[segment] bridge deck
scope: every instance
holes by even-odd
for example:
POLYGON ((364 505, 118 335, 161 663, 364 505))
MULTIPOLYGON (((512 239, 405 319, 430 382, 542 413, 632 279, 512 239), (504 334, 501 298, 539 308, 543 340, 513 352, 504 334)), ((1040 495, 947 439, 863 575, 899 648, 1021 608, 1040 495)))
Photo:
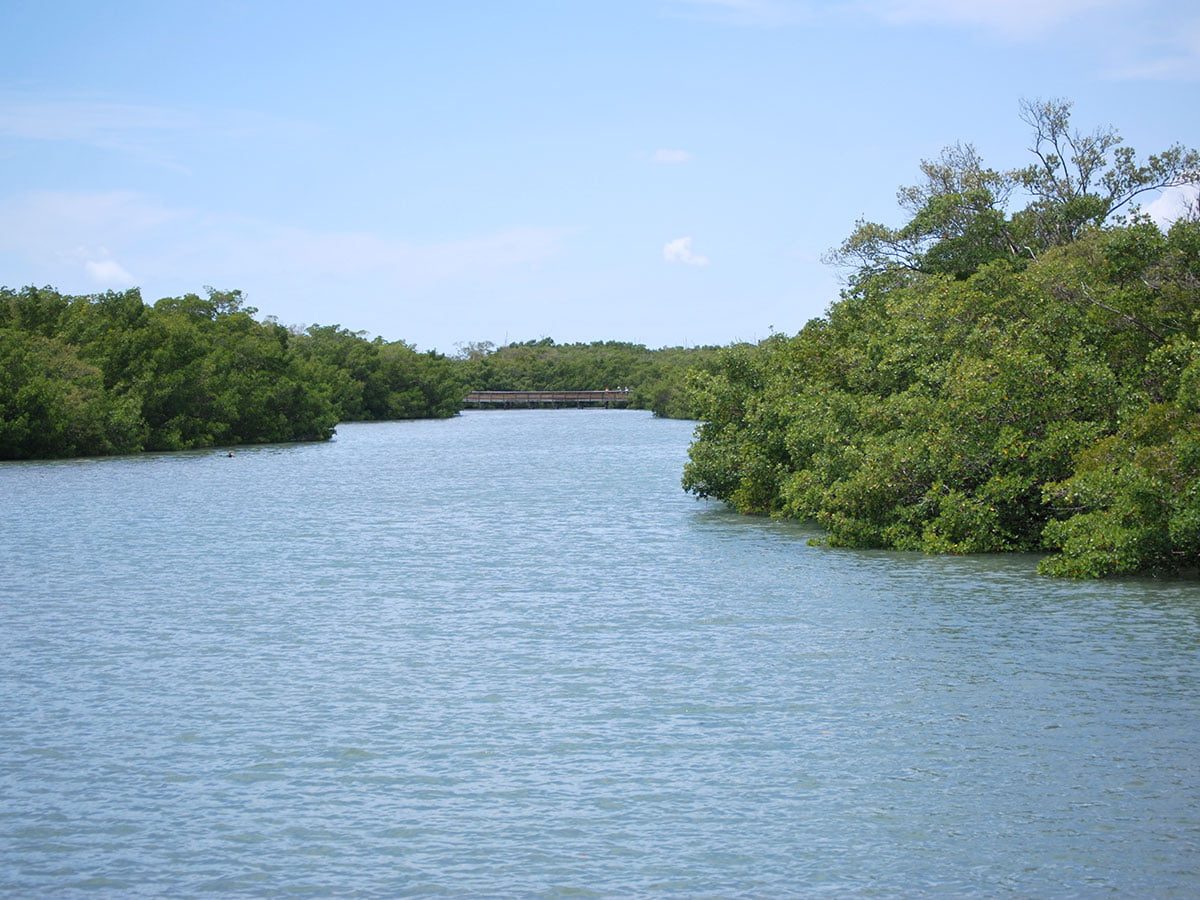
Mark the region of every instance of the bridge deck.
POLYGON ((580 391, 474 391, 467 395, 464 405, 470 408, 517 408, 597 406, 606 408, 628 406, 630 392, 626 390, 584 390, 580 391))

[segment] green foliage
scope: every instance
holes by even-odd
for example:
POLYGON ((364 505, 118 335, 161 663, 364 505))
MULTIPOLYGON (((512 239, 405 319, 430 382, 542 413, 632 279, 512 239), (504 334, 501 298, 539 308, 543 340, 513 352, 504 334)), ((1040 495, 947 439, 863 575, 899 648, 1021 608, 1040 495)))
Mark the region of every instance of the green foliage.
POLYGON ((1175 145, 1141 163, 1113 128, 1099 128, 1088 134, 1071 129, 1069 101, 1022 102, 1022 120, 1032 129, 1034 164, 1004 172, 987 169, 973 146, 957 144, 945 149, 939 159, 920 162, 923 181, 898 191, 899 204, 910 216, 899 229, 863 220, 830 257, 833 262, 854 266, 859 278, 887 271, 951 275, 964 279, 990 261, 1005 258, 1020 266, 1051 248, 1073 242, 1088 228, 1102 225, 1146 192, 1200 181, 1200 153, 1175 145), (1032 202, 1011 216, 1006 212, 1011 197, 1018 186, 1027 192, 1032 202))
POLYGON ((457 363, 472 390, 593 390, 609 388, 630 388, 631 407, 652 410, 656 415, 673 418, 695 418, 698 408, 688 392, 687 377, 692 369, 715 365, 717 349, 708 347, 686 349, 678 347, 649 350, 643 345, 613 341, 561 344, 547 338, 495 348, 486 342, 463 346, 457 363))
POLYGON ((858 268, 839 301, 795 336, 723 350, 714 371, 693 378, 702 421, 684 475, 684 488, 700 496, 720 498, 743 512, 816 520, 832 545, 963 553, 1047 549, 1058 552, 1041 566, 1048 574, 1082 576, 1191 569, 1200 561, 1200 222, 1178 221, 1166 235, 1145 218, 1109 223, 1108 216, 1151 187, 1197 180, 1197 153, 1175 147, 1140 166, 1111 129, 1084 135, 1069 131, 1066 103, 1027 105, 1027 119, 1035 128, 1036 166, 1006 174, 986 170, 970 147, 953 147, 937 162, 923 164, 924 183, 900 192, 911 221, 897 230, 862 222, 836 256, 858 268), (1031 192, 1031 205, 1009 216, 1005 203, 1018 185, 1031 192))
POLYGON ((1190 341, 1190 360, 1181 375, 1179 392, 1173 401, 1149 404, 1124 423, 1117 432, 1098 441, 1080 454, 1071 478, 1045 486, 1046 499, 1077 512, 1067 519, 1050 522, 1043 537, 1047 546, 1060 552, 1040 565, 1046 574, 1089 577, 1149 571, 1176 571, 1200 567, 1200 398, 1195 387, 1200 381, 1200 344, 1190 341))
POLYGON ((451 361, 437 354, 420 354, 402 342, 370 341, 334 326, 296 335, 274 321, 258 322, 238 291, 206 290, 205 295, 187 294, 146 306, 137 290, 78 297, 63 296, 50 288, 0 289, 0 458, 15 459, 185 449, 227 444, 329 439, 340 418, 404 418, 455 415, 466 390, 451 361))
POLYGON ((337 325, 325 326, 315 325, 294 339, 297 352, 321 370, 343 420, 363 421, 420 418, 442 418, 457 415, 468 389, 453 362, 436 352, 419 353, 402 341, 388 343, 379 338, 368 342, 362 332, 351 332, 337 325))
POLYGON ((143 429, 134 405, 128 398, 116 397, 105 391, 101 371, 80 359, 71 348, 52 338, 0 327, 0 459, 87 455, 128 452, 139 449, 143 429))
POLYGON ((1017 180, 1016 175, 987 169, 973 146, 958 144, 945 149, 939 159, 921 161, 922 182, 899 189, 898 201, 911 217, 900 229, 864 221, 857 222, 855 231, 831 256, 834 262, 852 264, 863 274, 876 274, 891 269, 964 276, 992 259, 1020 255, 1021 249, 1003 209, 1017 180))

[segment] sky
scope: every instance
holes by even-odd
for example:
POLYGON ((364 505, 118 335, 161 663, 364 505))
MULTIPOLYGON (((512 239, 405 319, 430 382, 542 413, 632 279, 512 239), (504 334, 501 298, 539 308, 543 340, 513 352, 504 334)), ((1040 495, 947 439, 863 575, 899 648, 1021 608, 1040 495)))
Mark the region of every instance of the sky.
MULTIPOLYGON (((288 325, 332 324, 449 353, 469 342, 628 340, 654 347, 729 343, 796 331, 836 300, 844 274, 820 261, 862 218, 900 225, 895 190, 916 180, 919 163, 955 141, 971 142, 995 169, 1027 164, 1030 140, 1018 114, 1021 99, 1069 98, 1081 130, 1111 124, 1143 156, 1171 145, 1200 146, 1200 6, 1192 0, 411 0, 400 2, 2 1, 0 9, 0 285, 50 285, 73 295, 139 287, 146 301, 214 288, 243 290, 250 305, 288 325)), ((1186 196, 1147 197, 1146 210, 1162 222, 1178 214, 1186 196)))

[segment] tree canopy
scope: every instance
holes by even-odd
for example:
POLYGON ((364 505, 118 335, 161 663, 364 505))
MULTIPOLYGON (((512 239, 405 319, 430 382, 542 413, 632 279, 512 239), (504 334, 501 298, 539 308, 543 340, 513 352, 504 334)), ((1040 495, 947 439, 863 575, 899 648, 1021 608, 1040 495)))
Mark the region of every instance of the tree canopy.
POLYGON ((455 415, 466 389, 449 360, 436 354, 420 354, 402 342, 371 341, 331 325, 296 333, 272 320, 258 321, 240 292, 214 290, 144 303, 137 289, 86 296, 65 296, 52 289, 29 287, 18 290, 0 288, 0 459, 37 458, 180 449, 249 443, 329 439, 338 420, 455 415))
POLYGON ((921 182, 898 189, 897 201, 910 218, 899 228, 860 220, 851 235, 828 257, 831 262, 852 266, 858 279, 890 271, 968 276, 987 262, 1005 258, 1033 260, 1045 250, 1075 241, 1086 228, 1099 226, 1131 207, 1135 200, 1148 192, 1200 182, 1200 153, 1176 144, 1140 163, 1134 150, 1124 145, 1118 131, 1108 126, 1085 133, 1071 127, 1071 103, 1061 100, 1021 102, 1021 119, 1032 129, 1031 153, 1035 161, 1024 167, 1001 172, 985 166, 974 145, 959 143, 945 149, 938 159, 920 162, 921 182), (1014 214, 1009 212, 1011 199, 1022 190, 1029 202, 1014 214))
POLYGON ((920 167, 924 180, 898 194, 909 221, 897 228, 861 222, 833 257, 853 266, 849 286, 825 317, 810 322, 799 334, 723 351, 717 372, 693 379, 703 418, 683 480, 687 490, 727 501, 741 511, 816 520, 834 545, 961 553, 1048 549, 1041 571, 1071 577, 1195 569, 1200 558, 1200 221, 1178 221, 1165 233, 1134 210, 1136 198, 1153 189, 1200 181, 1200 156, 1177 145, 1140 163, 1111 128, 1083 134, 1070 129, 1068 103, 1025 103, 1023 119, 1033 127, 1033 165, 1009 173, 990 171, 969 145, 956 145, 920 167))

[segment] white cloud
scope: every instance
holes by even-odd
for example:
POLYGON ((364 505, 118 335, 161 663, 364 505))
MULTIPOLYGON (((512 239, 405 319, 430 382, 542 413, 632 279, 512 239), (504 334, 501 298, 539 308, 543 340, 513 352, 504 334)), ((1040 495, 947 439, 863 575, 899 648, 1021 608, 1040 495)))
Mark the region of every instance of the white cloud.
POLYGON ((806 24, 821 18, 865 15, 892 24, 926 24, 977 27, 1009 37, 1032 37, 1041 35, 1065 22, 1089 16, 1104 8, 1133 4, 1133 0, 841 0, 837 2, 816 3, 811 0, 668 0, 669 8, 686 17, 730 24, 768 26, 806 24))
POLYGON ((133 284, 130 270, 149 283, 174 285, 169 290, 192 289, 204 284, 236 284, 322 279, 341 283, 364 277, 393 290, 446 282, 487 279, 499 272, 533 266, 557 254, 567 232, 562 229, 517 226, 443 241, 414 242, 395 235, 366 232, 341 232, 297 227, 228 215, 202 214, 194 210, 168 208, 143 195, 127 192, 93 193, 33 192, 0 205, 0 246, 12 261, 46 274, 65 288, 73 273, 85 272, 92 282, 133 284))
POLYGON ((100 285, 118 287, 128 287, 135 284, 136 280, 127 270, 114 260, 110 259, 102 260, 87 260, 84 264, 84 268, 91 279, 100 285))
POLYGON ((1200 187, 1193 185, 1165 189, 1157 198, 1142 209, 1159 227, 1165 230, 1177 220, 1184 217, 1197 208, 1197 204, 1200 203, 1200 187))
POLYGON ((177 223, 189 215, 186 211, 168 209, 136 193, 122 191, 100 192, 38 191, 10 199, 0 207, 0 247, 25 259, 42 264, 67 264, 76 268, 87 260, 108 258, 107 246, 132 246, 152 238, 157 233, 177 223))
POLYGON ((1099 10, 1124 4, 1129 0, 865 0, 865 5, 886 21, 897 24, 915 23, 975 27, 1007 37, 1023 38, 1038 37, 1070 20, 1086 19, 1099 10))
POLYGON ((692 248, 692 237, 684 236, 667 242, 663 248, 663 259, 669 263, 679 263, 694 266, 703 267, 709 265, 710 261, 708 257, 695 253, 692 248))
POLYGON ((1051 39, 1087 43, 1108 58, 1105 74, 1115 80, 1187 81, 1200 79, 1200 20, 1183 12, 1183 5, 1169 2, 1136 2, 1129 0, 949 0, 850 0, 851 6, 893 26, 926 25, 975 29, 1006 40, 1034 41, 1051 39))
POLYGON ((652 158, 655 163, 667 165, 676 165, 689 162, 693 158, 692 154, 685 150, 660 148, 656 150, 652 158))

